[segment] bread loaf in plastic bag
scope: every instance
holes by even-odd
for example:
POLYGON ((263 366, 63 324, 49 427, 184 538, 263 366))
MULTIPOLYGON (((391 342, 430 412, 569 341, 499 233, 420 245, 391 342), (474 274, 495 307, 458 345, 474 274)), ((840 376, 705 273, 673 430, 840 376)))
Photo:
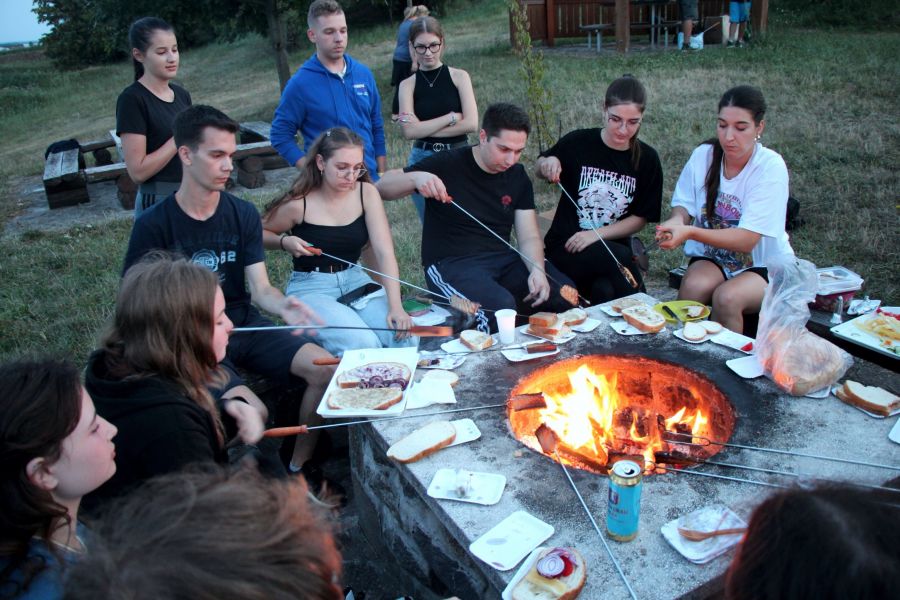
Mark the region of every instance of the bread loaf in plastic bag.
POLYGON ((830 342, 808 331, 805 326, 810 316, 808 304, 815 298, 818 287, 818 282, 815 265, 808 261, 791 256, 784 256, 767 264, 769 281, 761 307, 758 330, 755 344, 757 357, 765 372, 777 385, 791 395, 802 396, 835 384, 853 363, 851 355, 830 342))

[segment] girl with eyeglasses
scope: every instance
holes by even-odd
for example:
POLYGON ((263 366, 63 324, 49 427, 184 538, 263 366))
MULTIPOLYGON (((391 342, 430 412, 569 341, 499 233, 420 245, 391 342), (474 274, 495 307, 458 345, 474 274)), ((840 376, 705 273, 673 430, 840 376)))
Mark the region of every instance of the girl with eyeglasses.
POLYGON ((638 138, 646 103, 646 89, 636 78, 626 75, 612 82, 607 89, 603 108, 605 127, 574 130, 564 136, 553 146, 541 154, 536 163, 537 176, 563 187, 551 226, 545 237, 546 257, 575 282, 580 294, 596 304, 631 294, 644 289, 629 239, 643 229, 647 222, 659 222, 662 194, 663 172, 657 152, 638 138), (628 282, 598 237, 602 238, 620 263, 630 270, 638 284, 638 290, 628 282))
MULTIPOLYGON (((409 43, 419 68, 413 75, 401 82, 399 89, 399 117, 397 121, 406 140, 414 140, 408 164, 412 165, 437 152, 467 145, 467 133, 476 131, 478 124, 478 112, 470 77, 466 71, 445 65, 442 61, 445 44, 444 35, 440 24, 434 17, 427 16, 415 20, 410 28, 409 43)), ((421 222, 424 222, 424 198, 416 192, 412 197, 421 222)))
POLYGON ((765 128, 766 103, 760 89, 744 85, 727 90, 718 104, 717 135, 695 149, 679 177, 673 195, 671 216, 657 228, 656 236, 662 249, 671 250, 685 244, 684 251, 691 261, 679 288, 679 299, 693 300, 712 305, 711 319, 736 332, 744 332, 744 315, 759 311, 768 282, 767 261, 775 255, 794 255, 785 226, 789 186, 788 171, 781 155, 763 146, 759 140, 765 128))
MULTIPOLYGON (((385 278, 378 287, 361 267, 355 265, 368 244, 367 263, 380 272, 395 278, 400 277, 390 230, 382 200, 365 167, 363 142, 359 135, 345 128, 334 128, 321 133, 306 154, 315 159, 308 161, 288 192, 268 205, 262 217, 265 248, 282 250, 293 256, 293 272, 285 292, 302 300, 329 326, 407 329, 412 326, 411 317, 403 310, 399 282, 385 278), (354 302, 338 299, 357 289, 364 293, 354 302), (310 247, 323 251, 331 256, 317 255, 310 247)), ((392 347, 415 345, 418 339, 401 333, 340 329, 325 329, 318 332, 317 343, 336 356, 349 349, 392 347)))

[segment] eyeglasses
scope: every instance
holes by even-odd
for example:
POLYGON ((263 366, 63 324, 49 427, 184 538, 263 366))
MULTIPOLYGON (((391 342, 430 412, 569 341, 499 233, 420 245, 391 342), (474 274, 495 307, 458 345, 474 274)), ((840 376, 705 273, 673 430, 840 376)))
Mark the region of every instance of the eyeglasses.
POLYGON ((642 119, 632 119, 626 120, 617 115, 608 112, 607 118, 608 124, 613 128, 619 129, 624 124, 627 129, 634 129, 640 126, 642 122, 642 119))
POLYGON ((439 42, 435 42, 429 45, 417 44, 413 46, 413 47, 417 54, 423 55, 430 50, 432 54, 436 54, 440 49, 443 43, 439 42))
POLYGON ((357 179, 367 172, 367 169, 362 167, 350 167, 346 168, 340 168, 336 169, 337 175, 342 178, 348 178, 357 179))

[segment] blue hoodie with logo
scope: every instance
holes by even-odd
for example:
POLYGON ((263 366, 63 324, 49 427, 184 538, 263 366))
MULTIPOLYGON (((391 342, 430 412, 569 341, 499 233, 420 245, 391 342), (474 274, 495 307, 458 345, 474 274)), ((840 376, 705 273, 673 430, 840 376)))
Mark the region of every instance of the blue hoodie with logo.
POLYGON ((365 143, 365 163, 373 178, 377 179, 376 157, 386 155, 383 121, 381 114, 381 101, 374 77, 369 68, 345 54, 346 72, 343 78, 327 70, 314 53, 292 77, 285 88, 275 113, 270 135, 273 146, 290 165, 294 165, 304 154, 295 141, 298 128, 304 140, 304 148, 309 148, 316 137, 328 128, 340 126, 346 127, 360 135, 365 143))

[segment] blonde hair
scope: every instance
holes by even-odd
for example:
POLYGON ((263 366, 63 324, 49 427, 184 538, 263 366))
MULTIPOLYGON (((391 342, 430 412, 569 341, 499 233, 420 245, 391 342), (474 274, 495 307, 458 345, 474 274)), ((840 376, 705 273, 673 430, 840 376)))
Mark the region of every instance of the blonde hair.
POLYGON ((403 15, 405 20, 417 17, 427 16, 430 12, 426 5, 412 5, 404 9, 403 15))

